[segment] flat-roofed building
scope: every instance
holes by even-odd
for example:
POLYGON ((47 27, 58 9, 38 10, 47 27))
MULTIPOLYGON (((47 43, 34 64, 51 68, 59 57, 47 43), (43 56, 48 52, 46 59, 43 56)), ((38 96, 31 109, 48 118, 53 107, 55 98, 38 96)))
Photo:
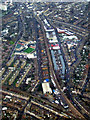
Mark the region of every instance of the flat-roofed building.
POLYGON ((0 10, 8 11, 7 10, 7 5, 1 4, 0 2, 0 10))
POLYGON ((43 92, 44 94, 48 93, 52 93, 52 88, 51 90, 49 82, 46 82, 42 83, 43 92))

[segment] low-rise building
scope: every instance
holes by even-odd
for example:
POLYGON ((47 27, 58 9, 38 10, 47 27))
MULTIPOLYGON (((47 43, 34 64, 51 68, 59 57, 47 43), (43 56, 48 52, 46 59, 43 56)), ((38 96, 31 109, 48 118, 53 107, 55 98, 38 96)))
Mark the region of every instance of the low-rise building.
POLYGON ((44 94, 48 93, 52 93, 52 89, 50 87, 49 82, 45 82, 43 83, 42 84, 43 92, 44 94))

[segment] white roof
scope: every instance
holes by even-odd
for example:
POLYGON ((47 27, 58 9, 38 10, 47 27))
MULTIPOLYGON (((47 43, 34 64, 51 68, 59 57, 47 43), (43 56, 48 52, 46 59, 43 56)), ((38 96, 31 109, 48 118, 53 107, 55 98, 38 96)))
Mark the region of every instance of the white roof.
POLYGON ((3 107, 2 110, 7 110, 7 107, 3 107))
POLYGON ((55 47, 52 48, 54 49, 60 49, 60 47, 59 46, 55 46, 55 47))
POLYGON ((58 41, 54 39, 55 40, 49 40, 49 43, 57 43, 58 41))
POLYGON ((47 38, 49 38, 49 33, 46 33, 47 38))
POLYGON ((47 29, 45 25, 44 27, 45 31, 48 32, 54 31, 54 29, 50 29, 52 28, 48 29, 47 29))
POLYGON ((4 5, 0 3, 0 9, 3 10, 7 10, 7 5, 4 5))
POLYGON ((47 32, 51 32, 55 30, 53 29, 46 29, 47 32))
POLYGON ((70 44, 66 44, 68 45, 68 49, 69 49, 74 45, 70 44))
POLYGON ((27 57, 30 58, 36 58, 38 57, 33 54, 37 52, 35 52, 31 54, 27 54, 27 57))
POLYGON ((48 24, 47 20, 45 18, 44 20, 45 24, 48 24))
POLYGON ((31 78, 27 78, 26 83, 26 84, 30 83, 28 82, 31 81, 31 78))
POLYGON ((64 32, 66 31, 58 28, 57 27, 57 31, 60 32, 64 32))
POLYGON ((57 40, 57 37, 55 36, 53 36, 53 39, 57 40))
POLYGON ((69 39, 74 39, 72 38, 78 39, 77 36, 63 36, 64 39, 68 38, 69 39))
POLYGON ((58 42, 57 37, 55 36, 53 36, 52 40, 49 40, 49 43, 53 43, 58 42))
POLYGON ((48 92, 51 93, 52 93, 52 91, 50 87, 49 82, 46 82, 42 83, 43 92, 44 94, 48 92))
POLYGON ((55 103, 59 104, 60 103, 56 100, 55 99, 55 103))
POLYGON ((7 95, 5 97, 10 99, 12 97, 7 95))

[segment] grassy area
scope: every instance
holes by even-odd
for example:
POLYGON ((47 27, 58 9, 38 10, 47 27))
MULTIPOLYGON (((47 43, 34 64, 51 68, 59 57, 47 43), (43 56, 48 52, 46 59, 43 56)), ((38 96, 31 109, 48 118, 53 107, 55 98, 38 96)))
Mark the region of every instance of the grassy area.
POLYGON ((42 91, 42 86, 41 82, 38 86, 37 92, 38 91, 42 91))
POLYGON ((12 41, 10 41, 11 46, 13 44, 15 43, 12 41))
POLYGON ((12 63, 10 67, 14 67, 14 63, 12 63))
POLYGON ((17 78, 15 81, 14 79, 13 85, 15 86, 17 81, 19 80, 17 78))
POLYGON ((28 49, 24 50, 24 52, 29 53, 33 52, 35 49, 31 48, 26 48, 28 49))
POLYGON ((14 57, 14 54, 12 54, 12 57, 14 57))

